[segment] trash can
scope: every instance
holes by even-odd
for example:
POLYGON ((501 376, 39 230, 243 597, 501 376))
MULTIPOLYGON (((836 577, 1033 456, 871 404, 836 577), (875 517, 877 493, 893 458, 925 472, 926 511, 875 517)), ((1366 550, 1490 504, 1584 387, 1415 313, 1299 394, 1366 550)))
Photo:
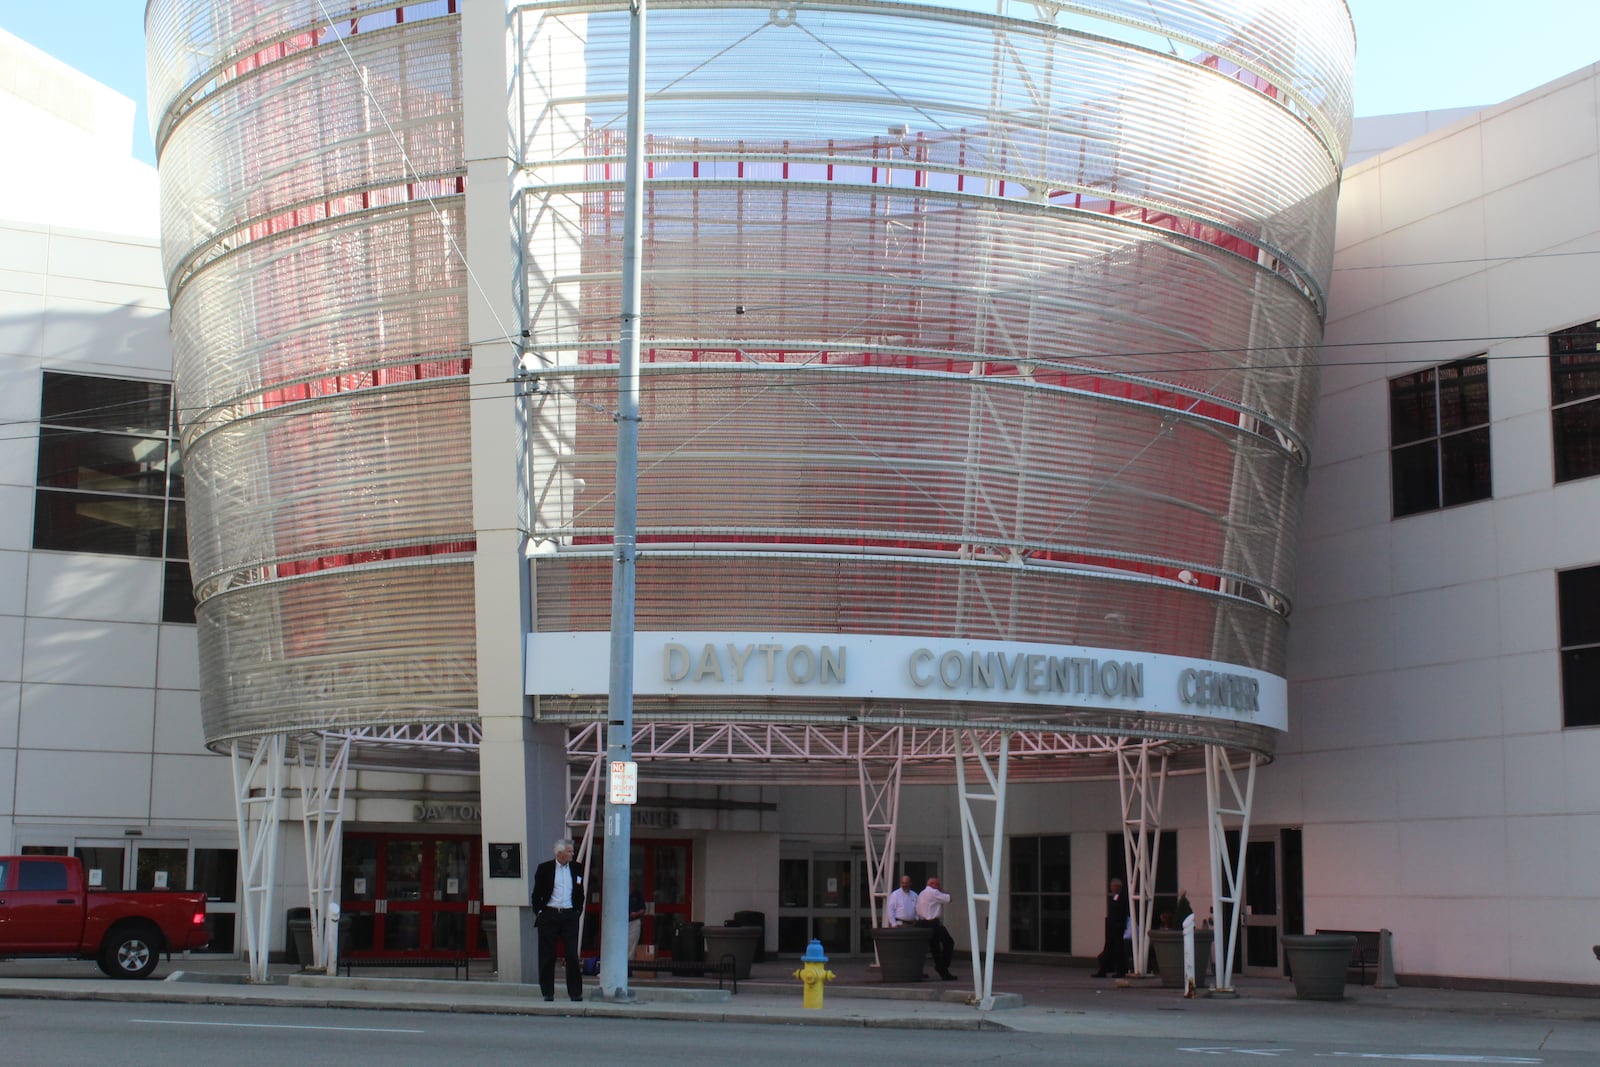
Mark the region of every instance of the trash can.
POLYGON ((761 934, 756 943, 754 962, 763 962, 765 958, 765 914, 759 911, 741 910, 734 913, 732 925, 739 926, 752 926, 761 929, 761 934))
POLYGON ((286 957, 288 962, 297 964, 303 969, 311 967, 315 958, 312 939, 310 912, 310 907, 297 907, 288 909, 286 921, 287 934, 286 943, 286 957))
POLYGON ((673 940, 672 955, 674 959, 686 962, 702 962, 705 956, 702 938, 705 923, 696 921, 687 921, 678 923, 673 940))

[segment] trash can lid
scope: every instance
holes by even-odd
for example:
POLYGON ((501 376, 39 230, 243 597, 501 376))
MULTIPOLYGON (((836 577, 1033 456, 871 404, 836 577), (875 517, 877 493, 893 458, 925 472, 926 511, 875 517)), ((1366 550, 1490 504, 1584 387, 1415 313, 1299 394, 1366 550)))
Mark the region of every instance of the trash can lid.
POLYGON ((828 962, 819 940, 814 938, 809 943, 805 953, 801 958, 801 963, 824 963, 828 962))

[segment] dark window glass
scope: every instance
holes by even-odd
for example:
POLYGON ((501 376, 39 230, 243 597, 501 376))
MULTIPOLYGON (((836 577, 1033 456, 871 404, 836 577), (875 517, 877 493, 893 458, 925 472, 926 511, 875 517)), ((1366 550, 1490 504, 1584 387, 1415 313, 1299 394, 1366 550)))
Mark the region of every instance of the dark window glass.
POLYGON ((1439 509, 1438 443, 1434 440, 1423 443, 1395 449, 1391 454, 1393 515, 1397 517, 1439 509))
POLYGON ((162 622, 195 624, 196 601, 191 581, 189 565, 181 561, 168 561, 165 566, 165 581, 162 617, 162 622))
POLYGON ((1568 727, 1600 725, 1600 566, 1596 566, 1558 573, 1559 631, 1563 692, 1563 724, 1568 727))
POLYGON ((1443 365, 1439 370, 1439 433, 1449 434, 1471 427, 1485 425, 1489 422, 1487 362, 1484 358, 1443 365))
POLYGON ((1552 429, 1554 445, 1555 481, 1559 483, 1600 474, 1600 398, 1552 410, 1552 429))
POLYGON ((1015 951, 1040 951, 1040 937, 1039 896, 1031 893, 1012 893, 1010 899, 1010 950, 1015 951))
POLYGON ((1044 895, 1039 898, 1040 916, 1040 944, 1047 951, 1070 952, 1071 940, 1071 914, 1070 897, 1066 895, 1044 895))
POLYGON ((188 559, 187 541, 186 508, 182 500, 168 500, 165 554, 168 559, 188 559))
POLYGON ((1562 652, 1563 712, 1563 725, 1569 727, 1600 725, 1600 646, 1562 652))
MULTIPOLYGON (((1153 928, 1161 928, 1174 916, 1179 889, 1177 865, 1177 834, 1173 831, 1163 831, 1156 842, 1156 873, 1151 921, 1153 928)), ((1127 886, 1128 882, 1122 833, 1107 834, 1107 880, 1118 878, 1127 886)))
POLYGON ((65 864, 55 862, 22 860, 19 867, 18 891, 64 891, 69 887, 65 864))
POLYGON ((1600 475, 1600 322, 1587 322, 1549 335, 1554 461, 1556 483, 1600 475))
MULTIPOLYGON (((176 445, 178 423, 170 387, 165 384, 48 372, 43 375, 33 545, 37 549, 114 554, 178 560, 187 559, 186 512, 182 502, 184 481, 176 445)), ((185 565, 167 567, 161 616, 167 622, 194 622, 194 597, 185 565)))
POLYGON ((1441 458, 1442 504, 1447 507, 1488 498, 1490 494, 1491 477, 1490 464, 1490 432, 1487 425, 1477 429, 1444 437, 1440 441, 1441 458))
POLYGON ((1600 322, 1587 322, 1549 335, 1549 353, 1551 357, 1552 402, 1556 405, 1600 395, 1600 322))
POLYGON ((1436 375, 1433 368, 1393 379, 1390 384, 1391 433, 1392 445, 1402 445, 1437 435, 1437 406, 1436 375))
POLYGON ((1071 868, 1070 863, 1070 837, 1062 835, 1040 838, 1040 872, 1039 889, 1047 893, 1066 893, 1070 891, 1071 868))
POLYGON ((1393 515, 1399 517, 1489 498, 1492 494, 1490 451, 1488 369, 1486 357, 1476 357, 1390 379, 1391 451, 1391 484, 1393 515))
POLYGON ((194 852, 194 876, 191 888, 205 893, 209 902, 234 902, 237 898, 237 849, 226 849, 196 848, 194 852))
POLYGON ((164 438, 135 437, 130 435, 45 428, 40 433, 37 483, 41 487, 88 490, 98 492, 160 496, 165 493, 167 481, 166 464, 167 444, 164 438))
POLYGON ((34 548, 151 557, 159 557, 162 549, 164 504, 160 498, 123 497, 41 489, 35 493, 34 548))
POLYGON ((1039 871, 1038 840, 1033 838, 1018 838, 1013 840, 1010 852, 1011 858, 1010 872, 1012 891, 1032 893, 1039 891, 1039 871))
POLYGON ((1011 855, 1010 934, 1011 951, 1071 952, 1070 889, 1070 837, 1065 835, 1013 837, 1008 846, 1011 855))
POLYGON ((129 433, 165 438, 169 432, 171 421, 170 386, 159 383, 45 372, 42 391, 41 422, 57 426, 129 433))
POLYGON ((1562 572, 1558 576, 1560 643, 1563 648, 1584 645, 1600 645, 1600 566, 1562 572))

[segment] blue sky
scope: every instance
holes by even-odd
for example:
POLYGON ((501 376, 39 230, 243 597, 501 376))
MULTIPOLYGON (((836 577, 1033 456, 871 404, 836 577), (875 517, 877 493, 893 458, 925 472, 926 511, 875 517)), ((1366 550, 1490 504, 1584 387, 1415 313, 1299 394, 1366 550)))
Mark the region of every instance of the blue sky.
MULTIPOLYGON (((1600 2, 1592 0, 1436 0, 1349 0, 1358 38, 1356 114, 1369 115, 1493 104, 1600 60, 1600 2)), ((143 0, 0 0, 0 26, 139 102, 134 155, 154 163, 144 102, 143 0)))

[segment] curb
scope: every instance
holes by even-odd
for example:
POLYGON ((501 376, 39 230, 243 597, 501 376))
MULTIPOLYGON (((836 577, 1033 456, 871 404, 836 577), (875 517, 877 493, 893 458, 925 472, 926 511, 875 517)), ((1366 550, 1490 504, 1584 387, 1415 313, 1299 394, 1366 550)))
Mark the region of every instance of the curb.
POLYGON ((419 996, 414 992, 396 996, 397 990, 362 989, 369 996, 348 996, 319 987, 314 1000, 283 985, 246 986, 230 983, 204 990, 193 980, 176 984, 158 983, 125 989, 0 981, 0 999, 20 999, 317 1008, 474 1014, 631 1019, 694 1022, 959 1031, 1013 1031, 1013 1027, 998 1023, 981 1014, 969 1018, 889 1016, 873 1017, 851 1013, 837 1014, 823 1010, 777 1009, 772 1005, 752 1005, 748 1010, 691 1006, 675 1008, 662 1004, 554 1003, 419 996))

